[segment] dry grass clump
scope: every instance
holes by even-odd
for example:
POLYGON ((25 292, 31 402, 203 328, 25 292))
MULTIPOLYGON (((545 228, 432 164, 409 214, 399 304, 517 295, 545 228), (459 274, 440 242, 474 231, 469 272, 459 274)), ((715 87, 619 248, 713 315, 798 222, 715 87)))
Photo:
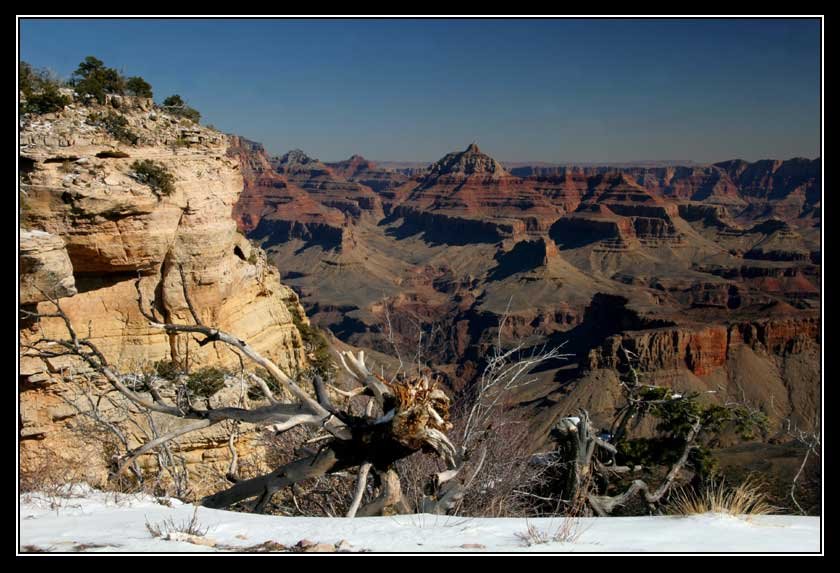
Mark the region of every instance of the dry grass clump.
POLYGON ((712 483, 699 492, 685 489, 677 490, 667 508, 669 513, 677 515, 692 515, 708 513, 719 513, 737 516, 745 515, 750 516, 772 514, 778 509, 769 503, 763 485, 750 476, 735 488, 729 487, 722 481, 716 484, 712 483))
POLYGON ((171 518, 155 524, 146 521, 145 525, 152 537, 167 537, 169 534, 177 532, 199 537, 205 536, 209 528, 201 525, 198 519, 198 507, 196 507, 191 518, 177 523, 171 518))
POLYGON ((527 546, 551 543, 551 542, 572 543, 576 541, 583 531, 579 517, 575 516, 565 516, 559 518, 560 522, 556 527, 552 525, 544 527, 539 527, 526 519, 526 527, 525 531, 514 534, 527 546))

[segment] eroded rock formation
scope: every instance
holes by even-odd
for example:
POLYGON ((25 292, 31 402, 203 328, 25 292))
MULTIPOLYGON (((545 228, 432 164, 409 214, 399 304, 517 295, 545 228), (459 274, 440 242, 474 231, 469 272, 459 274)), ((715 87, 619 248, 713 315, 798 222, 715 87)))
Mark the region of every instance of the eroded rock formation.
MULTIPOLYGON (((80 333, 90 338, 112 363, 124 370, 138 370, 164 359, 183 364, 237 366, 240 360, 228 349, 211 344, 201 347, 169 336, 149 325, 138 308, 138 290, 166 321, 188 322, 192 320, 184 294, 185 287, 202 320, 239 336, 292 372, 306 365, 301 338, 288 308, 298 311, 297 295, 279 282, 277 270, 237 230, 231 212, 244 186, 239 161, 228 156, 229 138, 213 130, 168 115, 153 107, 150 100, 122 97, 102 106, 71 105, 61 113, 24 118, 21 126, 22 192, 21 238, 22 302, 41 312, 50 312, 51 306, 35 287, 60 298, 62 307, 80 333), (174 190, 166 196, 138 179, 135 161, 151 160, 174 176, 174 190), (123 144, 94 120, 106 114, 119 114, 138 138, 137 145, 123 144)), ((77 422, 71 402, 80 398, 76 389, 61 381, 62 370, 70 365, 60 359, 45 362, 23 354, 21 361, 21 456, 24 466, 49 456, 87 455, 90 469, 101 477, 109 460, 86 452, 72 428, 77 422)), ((183 446, 189 461, 212 460, 221 464, 227 456, 227 434, 207 431, 183 446)), ((67 334, 59 318, 22 322, 21 342, 40 337, 63 338, 67 334)), ((242 450, 255 447, 254 435, 239 441, 242 450)))

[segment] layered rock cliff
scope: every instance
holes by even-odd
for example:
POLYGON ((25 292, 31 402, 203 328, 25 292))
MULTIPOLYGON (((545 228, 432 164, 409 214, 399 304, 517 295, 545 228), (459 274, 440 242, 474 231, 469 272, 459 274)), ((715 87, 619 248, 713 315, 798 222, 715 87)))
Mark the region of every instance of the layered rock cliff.
MULTIPOLYGON (((240 359, 224 346, 212 344, 201 347, 184 337, 175 338, 149 326, 138 307, 138 293, 168 322, 192 322, 184 294, 185 287, 202 320, 239 336, 292 372, 306 365, 301 338, 289 309, 298 310, 297 295, 280 283, 276 269, 237 230, 231 212, 244 186, 239 161, 228 156, 228 136, 162 112, 147 99, 112 96, 105 106, 70 105, 60 113, 24 117, 21 124, 21 304, 40 313, 52 311, 46 295, 61 297, 62 308, 78 330, 84 333, 114 365, 126 371, 138 370, 163 359, 196 365, 238 366, 240 359), (151 160, 174 177, 174 189, 166 195, 140 180, 136 161, 151 160), (98 119, 107 115, 123 117, 137 144, 124 143, 98 119)), ((62 360, 42 361, 23 353, 21 360, 21 454, 23 465, 52 455, 65 456, 82 455, 82 444, 73 432, 75 389, 61 381, 62 360)), ((188 461, 213 460, 221 464, 226 456, 227 434, 208 431, 191 438, 182 448, 194 452, 188 461)), ((23 343, 38 337, 61 338, 67 335, 60 319, 23 321, 20 336, 23 343)), ((107 459, 93 455, 88 464, 102 476, 107 459)), ((241 439, 240 448, 254 448, 254 439, 241 439)))

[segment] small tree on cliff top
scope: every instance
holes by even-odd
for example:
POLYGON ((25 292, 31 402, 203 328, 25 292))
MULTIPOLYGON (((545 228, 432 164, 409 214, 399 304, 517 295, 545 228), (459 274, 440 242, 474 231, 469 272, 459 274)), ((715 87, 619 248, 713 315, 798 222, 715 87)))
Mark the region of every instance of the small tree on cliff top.
POLYGON ((125 83, 126 91, 131 95, 141 97, 152 98, 153 96, 152 86, 141 77, 137 76, 127 78, 125 83))
POLYGON ((104 62, 92 56, 88 56, 79 65, 73 75, 71 81, 75 88, 76 92, 83 96, 89 96, 99 103, 104 105, 106 98, 106 94, 123 94, 126 87, 125 80, 118 70, 104 66, 104 62))
POLYGON ((180 95, 175 94, 164 99, 162 106, 167 112, 177 116, 186 118, 198 124, 202 115, 197 110, 187 105, 180 95))

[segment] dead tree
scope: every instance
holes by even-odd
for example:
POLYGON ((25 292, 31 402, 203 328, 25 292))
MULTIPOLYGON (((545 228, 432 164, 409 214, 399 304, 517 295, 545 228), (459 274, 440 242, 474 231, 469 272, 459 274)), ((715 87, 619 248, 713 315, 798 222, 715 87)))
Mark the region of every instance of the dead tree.
POLYGON ((691 450, 697 447, 696 439, 702 427, 702 419, 699 417, 694 420, 685 440, 681 454, 660 484, 654 490, 642 479, 634 480, 628 489, 620 494, 611 496, 599 494, 595 481, 596 475, 608 484, 613 475, 624 474, 633 470, 628 466, 615 465, 616 447, 597 436, 587 411, 580 410, 579 415, 562 419, 557 425, 555 429, 561 437, 561 446, 566 463, 572 467, 568 470, 564 491, 568 497, 567 505, 577 511, 582 510, 587 514, 586 507, 599 516, 606 516, 638 495, 649 505, 656 505, 667 494, 680 472, 687 463, 691 450))
POLYGON ((173 401, 165 398, 153 382, 143 394, 132 390, 125 382, 126 378, 88 338, 80 337, 57 299, 49 298, 56 310, 50 313, 23 312, 33 319, 60 318, 66 327, 67 337, 60 339, 40 338, 26 345, 27 351, 44 357, 75 356, 100 375, 117 391, 142 410, 191 421, 187 425, 151 440, 124 455, 117 472, 130 468, 137 457, 164 446, 182 436, 228 421, 256 424, 280 432, 302 425, 318 429, 323 434, 314 453, 286 464, 265 475, 238 481, 233 486, 201 499, 202 505, 213 508, 226 508, 248 499, 256 498, 255 511, 263 511, 275 492, 302 481, 356 467, 372 469, 380 478, 380 496, 368 505, 357 510, 357 515, 371 515, 395 506, 397 511, 406 509, 393 466, 396 461, 418 451, 438 455, 448 469, 432 478, 438 486, 456 477, 462 459, 446 433, 452 426, 449 420, 449 399, 435 381, 424 375, 398 381, 388 381, 368 369, 363 350, 356 354, 341 352, 340 359, 345 369, 360 386, 351 393, 367 396, 374 405, 362 417, 333 406, 323 380, 314 379, 314 398, 273 362, 238 337, 202 323, 185 289, 184 295, 195 324, 175 324, 162 321, 153 308, 147 311, 137 282, 139 308, 151 326, 177 336, 195 336, 199 347, 214 342, 228 345, 263 370, 294 399, 284 403, 275 398, 266 381, 252 375, 270 404, 258 407, 198 407, 187 398, 173 401))
POLYGON ((617 410, 611 429, 611 442, 599 437, 586 410, 581 409, 577 416, 561 419, 554 429, 559 443, 559 458, 565 461, 566 470, 563 490, 566 497, 566 504, 576 512, 591 513, 604 517, 637 497, 652 508, 663 502, 684 468, 689 464, 691 453, 702 448, 703 436, 716 435, 726 423, 734 423, 739 434, 744 438, 751 437, 753 430, 766 427, 766 415, 739 403, 728 403, 722 406, 712 405, 700 406, 697 393, 679 393, 664 387, 642 383, 633 362, 635 355, 622 347, 628 373, 620 382, 625 401, 617 410), (621 494, 607 495, 606 490, 615 477, 633 472, 637 468, 617 464, 617 457, 621 453, 617 446, 627 434, 629 428, 637 426, 644 417, 651 415, 659 419, 658 430, 670 433, 675 439, 679 453, 658 485, 653 488, 642 479, 635 479, 621 494))

